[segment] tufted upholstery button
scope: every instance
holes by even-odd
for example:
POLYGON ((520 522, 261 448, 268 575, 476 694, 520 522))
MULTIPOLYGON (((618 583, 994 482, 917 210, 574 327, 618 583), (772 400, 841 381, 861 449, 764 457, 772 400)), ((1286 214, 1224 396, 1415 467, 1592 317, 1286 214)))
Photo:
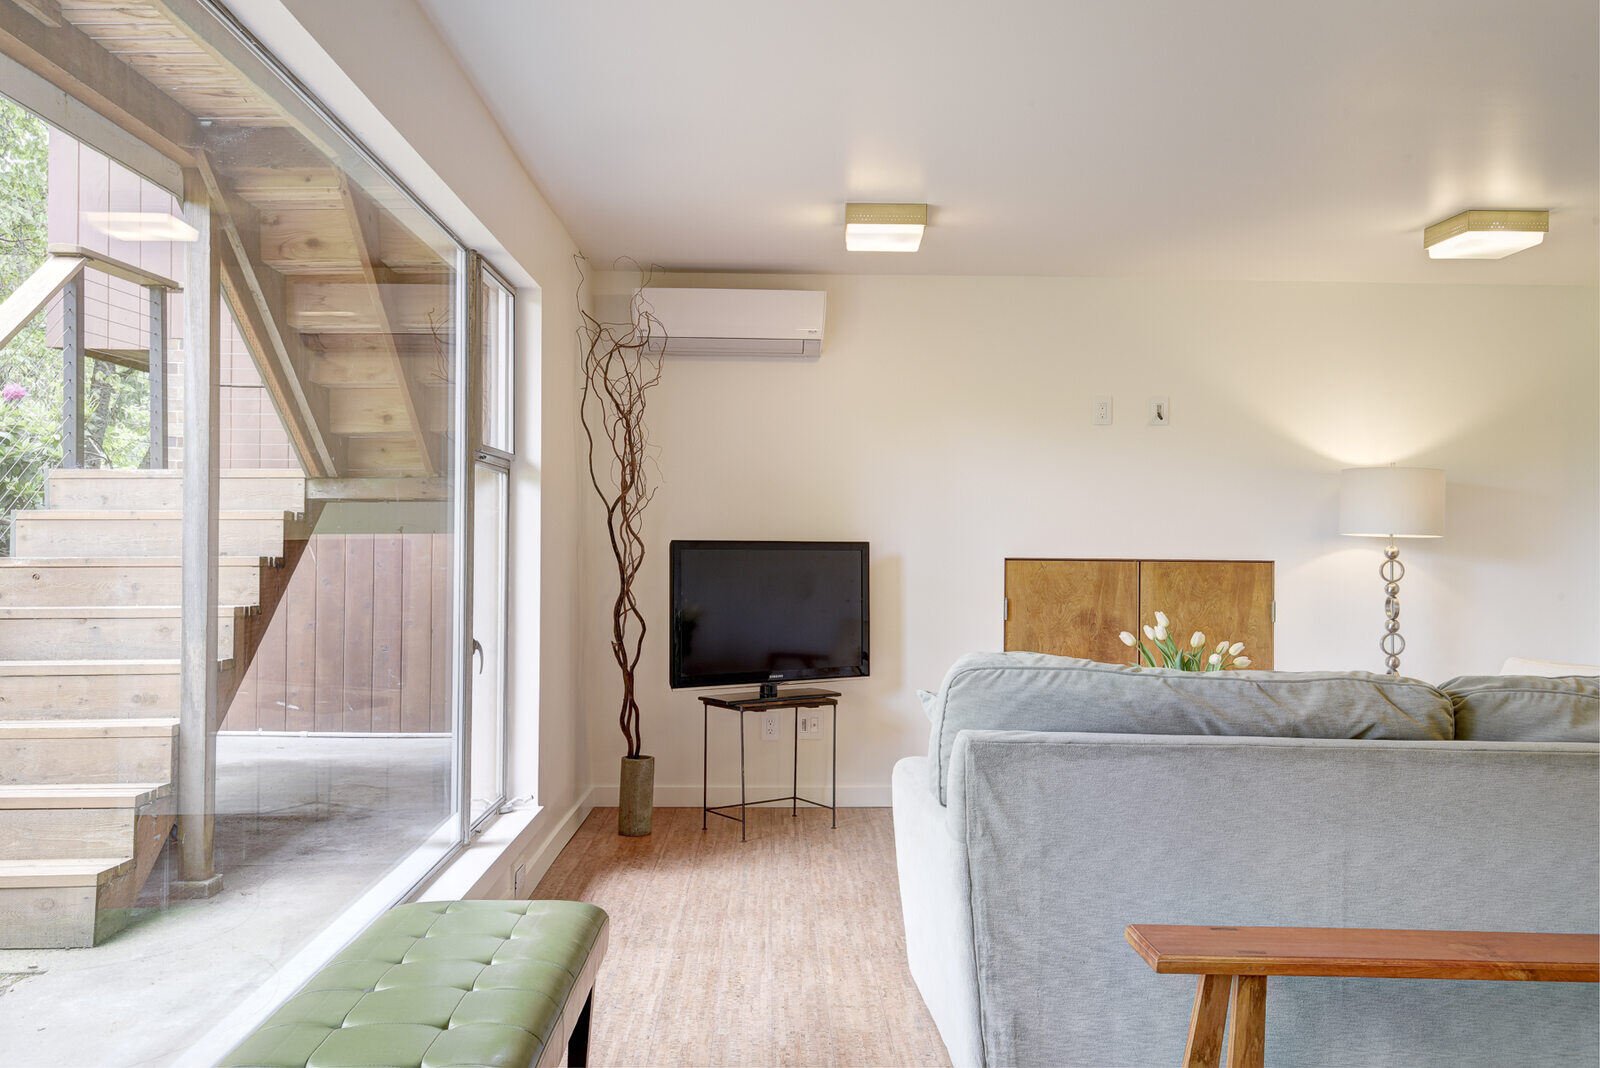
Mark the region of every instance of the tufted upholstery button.
POLYGON ((552 1061, 552 1043, 563 1042, 573 1027, 605 946, 607 917, 598 907, 576 902, 469 901, 416 903, 395 908, 377 920, 222 1061, 222 1068, 454 1068, 469 1065, 530 1067, 552 1061))

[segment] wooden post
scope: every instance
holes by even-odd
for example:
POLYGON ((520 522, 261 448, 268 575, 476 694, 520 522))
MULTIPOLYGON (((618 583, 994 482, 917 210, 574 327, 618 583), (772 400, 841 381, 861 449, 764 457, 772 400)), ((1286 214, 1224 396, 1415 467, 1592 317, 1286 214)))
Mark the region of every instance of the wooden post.
POLYGON ((80 268, 63 287, 63 366, 62 465, 66 468, 82 468, 84 459, 83 439, 85 382, 85 300, 84 273, 80 268))
POLYGON ((150 415, 149 448, 146 466, 152 469, 164 469, 168 466, 166 456, 167 434, 166 302, 168 293, 163 286, 147 286, 149 327, 148 340, 149 411, 150 415))
POLYGON ((221 288, 217 230, 207 188, 196 171, 184 171, 184 218, 198 237, 188 245, 183 366, 185 401, 183 409, 181 675, 178 768, 178 827, 180 851, 180 880, 170 885, 175 897, 210 897, 222 889, 222 876, 215 871, 213 847, 215 800, 215 732, 219 691, 217 654, 219 450, 220 315, 221 288))

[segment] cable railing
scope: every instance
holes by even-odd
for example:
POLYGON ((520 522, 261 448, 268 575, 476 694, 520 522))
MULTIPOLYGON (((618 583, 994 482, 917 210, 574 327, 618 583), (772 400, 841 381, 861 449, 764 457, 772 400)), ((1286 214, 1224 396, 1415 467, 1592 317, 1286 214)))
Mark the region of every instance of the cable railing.
POLYGON ((168 294, 179 289, 174 281, 81 247, 52 245, 43 264, 0 303, 0 553, 10 554, 15 513, 43 507, 49 473, 53 468, 166 467, 166 306, 168 294), (87 329, 85 273, 89 268, 137 284, 145 295, 146 349, 91 348, 87 329), (60 315, 60 348, 48 345, 43 320, 53 309, 60 315), (23 369, 29 382, 6 380, 8 371, 23 369))

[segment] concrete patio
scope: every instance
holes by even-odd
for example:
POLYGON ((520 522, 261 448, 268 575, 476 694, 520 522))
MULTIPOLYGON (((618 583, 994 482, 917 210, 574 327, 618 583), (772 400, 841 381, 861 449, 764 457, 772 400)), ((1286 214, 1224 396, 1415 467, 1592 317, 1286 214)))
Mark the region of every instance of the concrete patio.
POLYGON ((0 1043, 7 1066, 166 1066, 421 842, 449 814, 450 740, 438 736, 369 738, 267 735, 220 735, 218 739, 217 852, 225 889, 211 900, 166 901, 171 848, 165 852, 142 894, 129 927, 92 949, 0 951, 0 1043))

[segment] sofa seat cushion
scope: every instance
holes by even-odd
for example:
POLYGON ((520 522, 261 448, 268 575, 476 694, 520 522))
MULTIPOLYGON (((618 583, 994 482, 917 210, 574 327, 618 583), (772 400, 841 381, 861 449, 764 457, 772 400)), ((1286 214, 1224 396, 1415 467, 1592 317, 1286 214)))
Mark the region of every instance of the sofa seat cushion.
POLYGON ((579 901, 424 901, 396 907, 375 921, 222 1062, 223 1068, 347 1068, 371 1065, 441 1068, 465 1065, 535 1065, 550 1042, 563 1039, 556 1033, 565 1006, 603 932, 608 917, 600 908, 579 901))
POLYGON ((946 676, 933 707, 929 753, 936 778, 933 788, 945 804, 950 753, 957 733, 969 729, 1063 732, 1440 741, 1453 738, 1454 722, 1450 700, 1432 686, 1417 680, 1358 672, 1291 672, 1237 671, 1201 673, 1107 664, 1035 653, 972 653, 957 661, 946 676))
POLYGON ((1449 680, 1439 687, 1453 701, 1457 738, 1485 741, 1523 741, 1600 742, 1600 676, 1549 677, 1530 675, 1498 675, 1494 676, 1463 676, 1449 680))

